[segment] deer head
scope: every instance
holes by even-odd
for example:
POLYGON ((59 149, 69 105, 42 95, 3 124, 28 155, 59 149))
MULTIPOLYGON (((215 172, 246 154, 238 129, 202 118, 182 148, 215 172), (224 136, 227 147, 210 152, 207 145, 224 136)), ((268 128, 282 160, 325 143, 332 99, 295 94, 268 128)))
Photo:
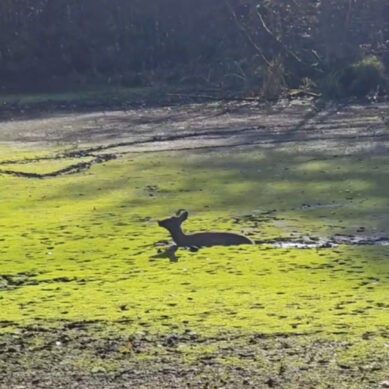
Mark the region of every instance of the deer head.
POLYGON ((181 209, 176 212, 176 216, 159 221, 158 220, 158 225, 162 227, 167 229, 170 232, 172 232, 180 230, 181 225, 188 217, 188 213, 185 209, 181 209))

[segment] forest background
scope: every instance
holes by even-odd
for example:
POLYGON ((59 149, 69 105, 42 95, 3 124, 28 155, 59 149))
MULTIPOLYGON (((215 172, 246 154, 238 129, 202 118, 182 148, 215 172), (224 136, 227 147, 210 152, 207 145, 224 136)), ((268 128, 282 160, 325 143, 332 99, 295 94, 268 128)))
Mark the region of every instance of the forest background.
POLYGON ((229 92, 274 98, 291 89, 310 91, 332 98, 386 93, 389 56, 389 4, 387 0, 195 0, 12 0, 1 0, 0 5, 0 87, 2 92, 45 92, 105 85, 125 87, 172 86, 189 89, 194 87, 223 94, 229 92))

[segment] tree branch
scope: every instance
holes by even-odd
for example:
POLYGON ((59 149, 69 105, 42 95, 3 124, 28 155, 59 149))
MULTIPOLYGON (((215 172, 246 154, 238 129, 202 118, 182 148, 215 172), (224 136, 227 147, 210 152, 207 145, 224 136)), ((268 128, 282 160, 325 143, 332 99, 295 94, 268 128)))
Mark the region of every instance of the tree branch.
POLYGON ((236 25, 240 31, 244 36, 249 43, 256 51, 262 59, 266 64, 267 66, 271 66, 270 62, 266 57, 261 47, 257 45, 247 29, 241 23, 234 9, 229 1, 230 0, 224 0, 225 3, 227 7, 233 18, 236 25))
POLYGON ((286 47, 280 39, 276 37, 274 33, 270 30, 265 21, 261 13, 260 13, 257 8, 256 13, 260 21, 263 28, 274 41, 277 42, 280 47, 289 55, 295 59, 298 63, 302 64, 304 62, 297 56, 298 55, 286 47))

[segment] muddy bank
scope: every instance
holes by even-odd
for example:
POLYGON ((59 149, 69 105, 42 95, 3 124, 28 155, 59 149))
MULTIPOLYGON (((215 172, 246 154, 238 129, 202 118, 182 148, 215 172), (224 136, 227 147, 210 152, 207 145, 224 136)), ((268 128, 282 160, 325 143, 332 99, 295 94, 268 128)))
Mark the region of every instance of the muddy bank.
POLYGON ((365 105, 321 105, 309 100, 285 101, 270 106, 262 104, 243 102, 224 102, 193 104, 156 108, 140 108, 123 111, 54 115, 38 119, 9 121, 0 123, 0 144, 24 147, 61 147, 68 150, 54 155, 50 159, 76 158, 74 162, 65 168, 45 174, 25 174, 22 169, 12 169, 5 166, 40 162, 42 159, 0 161, 0 173, 30 178, 50 178, 60 175, 77 173, 90 168, 93 164, 104 162, 128 153, 244 147, 279 148, 296 152, 318 152, 331 158, 338 156, 366 152, 374 154, 386 154, 389 149, 389 103, 376 103, 365 105), (87 156, 93 158, 92 162, 80 163, 76 160, 87 156))
POLYGON ((388 361, 380 350, 370 346, 370 352, 378 351, 375 356, 368 357, 363 365, 354 364, 358 359, 358 347, 366 347, 368 340, 375 336, 371 334, 352 342, 345 340, 322 340, 319 335, 291 335, 283 334, 269 335, 258 333, 247 335, 224 333, 216 337, 204 338, 189 329, 182 333, 172 333, 158 338, 147 333, 131 335, 96 335, 98 331, 104 331, 104 323, 80 323, 68 323, 58 329, 46 329, 38 327, 21 328, 19 333, 0 335, 2 350, 0 357, 0 388, 7 388, 75 388, 211 388, 215 387, 232 388, 306 388, 319 387, 325 381, 327 388, 364 389, 378 388, 385 378, 388 367, 388 361))
MULTIPOLYGON (((320 140, 324 145, 339 146, 353 138, 358 144, 374 140, 387 143, 388 139, 387 123, 389 111, 387 102, 365 105, 318 105, 311 101, 299 101, 283 101, 274 105, 260 105, 256 103, 228 102, 195 104, 157 108, 139 108, 126 111, 100 112, 81 114, 53 115, 42 119, 12 121, 0 123, 0 142, 9 142, 59 144, 69 145, 76 142, 79 147, 96 143, 107 148, 122 147, 137 150, 153 151, 174 149, 261 144, 270 146, 282 143, 304 142, 308 144, 320 140)), ((356 149, 355 144, 350 150, 356 149)))

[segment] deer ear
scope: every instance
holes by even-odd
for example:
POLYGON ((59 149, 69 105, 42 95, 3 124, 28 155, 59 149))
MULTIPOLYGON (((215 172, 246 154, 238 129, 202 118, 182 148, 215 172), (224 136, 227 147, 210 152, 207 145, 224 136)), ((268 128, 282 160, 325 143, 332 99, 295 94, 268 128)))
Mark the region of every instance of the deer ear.
POLYGON ((181 223, 185 221, 188 217, 188 212, 187 211, 183 212, 179 217, 179 221, 180 219, 181 223))
POLYGON ((185 209, 179 209, 176 213, 177 218, 179 216, 184 212, 185 212, 185 209))

